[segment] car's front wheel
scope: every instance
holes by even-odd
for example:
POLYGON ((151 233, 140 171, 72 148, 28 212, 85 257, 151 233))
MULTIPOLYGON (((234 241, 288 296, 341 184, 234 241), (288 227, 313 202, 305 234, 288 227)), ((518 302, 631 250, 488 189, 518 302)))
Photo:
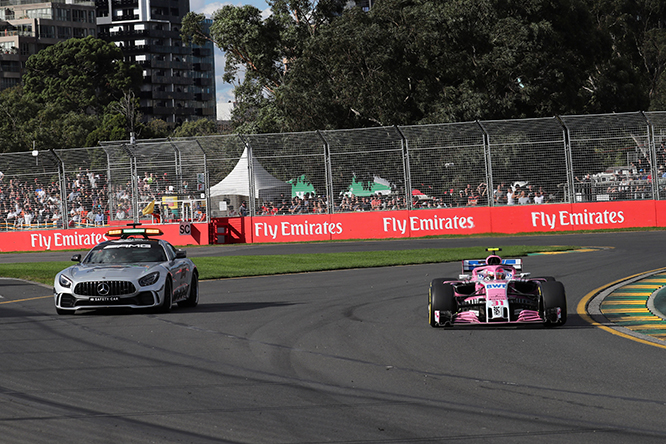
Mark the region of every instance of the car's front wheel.
POLYGON ((453 316, 457 310, 453 285, 446 283, 440 278, 432 281, 429 288, 428 307, 428 315, 429 323, 432 327, 451 326, 453 316), (439 324, 435 318, 435 311, 439 311, 440 315, 439 324))
POLYGON ((173 300, 173 289, 171 280, 168 277, 165 282, 164 293, 163 300, 161 304, 158 308, 158 313, 167 313, 171 311, 173 300))
POLYGON ((198 306, 199 296, 198 274, 195 270, 192 274, 191 282, 189 287, 188 296, 185 300, 178 302, 178 305, 182 307, 194 307, 198 306))
POLYGON ((558 281, 548 281, 540 283, 540 289, 543 314, 542 315, 545 321, 545 326, 554 327, 564 325, 567 319, 567 304, 565 290, 563 284, 558 281))

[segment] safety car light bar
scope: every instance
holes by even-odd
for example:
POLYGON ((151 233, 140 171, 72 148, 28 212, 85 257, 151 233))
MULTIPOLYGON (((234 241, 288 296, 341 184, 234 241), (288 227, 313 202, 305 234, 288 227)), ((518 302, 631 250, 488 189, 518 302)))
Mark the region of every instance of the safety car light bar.
POLYGON ((162 230, 155 228, 124 228, 120 229, 112 229, 107 232, 107 236, 116 237, 127 238, 131 236, 143 236, 145 239, 149 236, 158 236, 163 235, 162 230))

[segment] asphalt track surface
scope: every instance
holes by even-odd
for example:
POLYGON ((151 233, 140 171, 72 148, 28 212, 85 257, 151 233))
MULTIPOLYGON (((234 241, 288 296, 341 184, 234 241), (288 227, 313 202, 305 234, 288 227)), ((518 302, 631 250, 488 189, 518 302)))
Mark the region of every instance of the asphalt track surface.
MULTIPOLYGON (((567 290, 569 320, 564 327, 432 329, 427 323, 427 287, 432 278, 459 274, 458 263, 312 273, 201 282, 201 303, 194 309, 175 309, 170 314, 92 313, 57 317, 48 287, 0 278, 0 442, 7 443, 416 443, 624 443, 663 442, 666 438, 666 349, 614 334, 590 323, 576 313, 578 302, 611 281, 666 266, 663 248, 666 232, 648 232, 484 238, 190 248, 189 256, 376 250, 481 245, 576 245, 605 248, 583 253, 525 257, 525 270, 537 275, 553 275, 563 282, 567 290)), ((72 253, 51 253, 42 255, 0 255, 6 261, 67 259, 72 253)))

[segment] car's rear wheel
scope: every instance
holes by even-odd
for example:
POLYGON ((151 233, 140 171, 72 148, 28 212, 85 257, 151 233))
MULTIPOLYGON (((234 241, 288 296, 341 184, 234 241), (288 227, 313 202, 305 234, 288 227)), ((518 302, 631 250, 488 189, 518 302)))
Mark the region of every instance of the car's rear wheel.
POLYGON ((178 302, 179 307, 194 307, 198 306, 199 296, 198 274, 195 270, 192 274, 191 282, 189 287, 188 296, 185 300, 178 302))
POLYGON ((158 308, 158 313, 167 313, 171 311, 172 304, 173 298, 173 289, 171 280, 168 277, 165 282, 164 295, 162 303, 158 308))
POLYGON ((557 281, 548 281, 540 283, 540 290, 542 306, 542 315, 545 320, 545 325, 549 327, 554 327, 564 325, 567 319, 567 304, 565 290, 563 284, 557 281))
POLYGON ((432 327, 449 326, 452 324, 452 319, 457 309, 453 285, 443 282, 449 279, 440 278, 431 281, 428 299, 428 317, 429 323, 432 327), (435 311, 440 311, 440 316, 439 323, 436 322, 435 315, 435 311))

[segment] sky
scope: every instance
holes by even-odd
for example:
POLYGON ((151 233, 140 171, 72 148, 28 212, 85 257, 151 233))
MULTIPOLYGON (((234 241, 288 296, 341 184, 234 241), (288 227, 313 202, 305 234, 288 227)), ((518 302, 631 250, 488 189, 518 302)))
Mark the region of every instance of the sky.
MULTIPOLYGON (((230 106, 227 104, 233 100, 233 87, 222 81, 224 69, 224 54, 216 46, 215 51, 215 73, 216 77, 215 81, 216 87, 217 113, 217 118, 223 120, 229 119, 230 106)), ((263 11, 267 12, 270 8, 264 0, 244 0, 223 2, 214 0, 190 0, 190 10, 197 13, 204 13, 207 18, 212 18, 213 13, 225 5, 232 5, 236 6, 251 5, 263 11)))

